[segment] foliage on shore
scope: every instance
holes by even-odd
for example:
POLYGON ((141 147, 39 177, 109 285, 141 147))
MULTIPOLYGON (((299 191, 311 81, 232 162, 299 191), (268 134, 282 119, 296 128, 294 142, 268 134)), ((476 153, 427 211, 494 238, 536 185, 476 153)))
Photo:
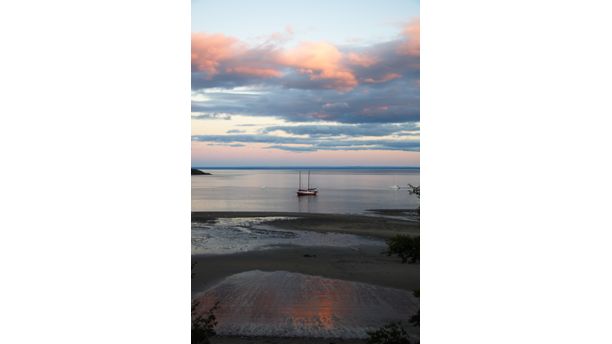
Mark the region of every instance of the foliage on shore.
POLYGON ((411 184, 408 184, 408 185, 410 188, 410 193, 413 194, 417 195, 420 201, 420 186, 415 186, 411 184))
POLYGON ((416 327, 420 325, 420 309, 417 313, 412 316, 411 317, 409 320, 410 324, 416 327))
MULTIPOLYGON (((409 336, 406 330, 403 326, 401 322, 391 322, 375 331, 367 332, 368 335, 367 344, 414 344, 419 343, 416 341, 412 341, 409 336)), ((411 317, 408 321, 413 327, 420 327, 420 310, 411 317)), ((418 298, 420 297, 420 289, 413 290, 413 295, 418 298)))
POLYGON ((396 235, 395 237, 391 238, 386 241, 388 249, 385 253, 389 256, 394 255, 398 255, 402 259, 402 263, 406 263, 409 259, 411 263, 416 263, 420 258, 420 237, 416 236, 416 237, 405 235, 396 235))
POLYGON ((368 332, 369 337, 366 343, 369 344, 411 344, 413 343, 410 339, 407 332, 402 325, 398 322, 394 322, 388 324, 381 328, 375 331, 368 332))
MULTIPOLYGON (((416 314, 415 314, 409 319, 409 323, 414 326, 416 327, 420 326, 420 309, 419 309, 416 314)), ((413 290, 413 296, 417 298, 420 298, 420 288, 418 289, 413 290)))
POLYGON ((198 314, 199 302, 194 300, 192 301, 191 312, 192 319, 191 326, 191 344, 210 344, 210 338, 216 335, 214 328, 217 324, 216 317, 214 313, 219 307, 219 302, 215 303, 212 308, 208 310, 205 314, 198 314))
MULTIPOLYGON (((197 310, 201 306, 197 300, 192 300, 191 309, 191 344, 210 344, 210 337, 217 335, 214 329, 217 324, 215 313, 219 308, 219 304, 218 300, 204 315, 197 310)), ((197 263, 192 263, 191 268, 191 277, 192 279, 195 275, 194 269, 197 263)))

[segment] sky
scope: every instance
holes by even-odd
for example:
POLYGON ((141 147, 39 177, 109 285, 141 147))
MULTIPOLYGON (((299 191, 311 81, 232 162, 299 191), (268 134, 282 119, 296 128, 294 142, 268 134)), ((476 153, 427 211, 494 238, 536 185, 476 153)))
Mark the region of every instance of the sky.
POLYGON ((419 81, 420 75, 419 2, 410 0, 315 0, 303 1, 257 0, 192 0, 191 110, 192 132, 192 166, 418 166, 420 142, 419 81))

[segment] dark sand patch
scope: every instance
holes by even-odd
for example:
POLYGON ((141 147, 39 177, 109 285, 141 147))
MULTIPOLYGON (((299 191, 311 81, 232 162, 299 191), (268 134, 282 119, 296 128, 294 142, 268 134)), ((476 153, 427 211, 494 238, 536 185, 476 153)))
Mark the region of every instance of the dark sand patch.
POLYGON ((205 256, 192 255, 192 262, 197 263, 194 268, 195 276, 192 280, 192 293, 196 293, 204 290, 225 277, 238 273, 251 270, 274 271, 282 270, 345 280, 362 282, 412 291, 419 288, 419 274, 420 268, 418 264, 402 264, 400 259, 382 254, 381 249, 376 247, 361 247, 356 250, 349 248, 294 247, 225 255, 205 256), (317 257, 304 257, 305 254, 312 255, 317 257))

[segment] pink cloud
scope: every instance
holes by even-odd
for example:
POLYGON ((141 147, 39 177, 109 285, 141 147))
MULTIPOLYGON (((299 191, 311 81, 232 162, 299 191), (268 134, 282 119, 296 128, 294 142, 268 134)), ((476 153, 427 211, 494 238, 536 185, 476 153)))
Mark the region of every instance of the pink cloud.
POLYGON ((209 79, 222 72, 241 75, 261 77, 279 77, 282 75, 277 64, 276 52, 271 49, 250 49, 244 44, 234 38, 219 34, 194 33, 192 36, 192 63, 198 71, 205 72, 209 79))
POLYGON ((238 66, 234 67, 229 67, 225 69, 226 72, 232 74, 237 74, 250 76, 263 77, 263 78, 278 77, 282 76, 282 73, 278 70, 271 68, 262 68, 247 66, 238 66))
POLYGON ((325 42, 304 42, 294 49, 287 52, 283 55, 282 62, 286 65, 297 69, 303 74, 307 74, 311 80, 322 80, 329 81, 328 88, 332 88, 343 91, 347 91, 355 87, 358 83, 354 74, 342 65, 343 54, 333 45, 325 42))
POLYGON ((327 42, 303 42, 290 49, 283 48, 282 44, 293 37, 293 29, 289 26, 283 31, 264 37, 265 42, 252 47, 234 38, 220 34, 192 33, 192 68, 202 73, 203 80, 223 80, 225 75, 233 75, 226 79, 236 83, 236 76, 244 76, 251 80, 255 78, 268 79, 280 79, 280 85, 299 88, 325 88, 345 92, 353 90, 359 83, 378 84, 401 78, 405 69, 418 69, 418 59, 420 52, 420 37, 419 18, 404 25, 401 35, 401 39, 363 48, 359 52, 353 51, 343 52, 336 46, 327 42))
POLYGON ((401 77, 403 75, 396 73, 389 73, 384 75, 380 78, 375 79, 373 78, 368 78, 364 80, 364 82, 369 83, 381 83, 396 79, 401 77))
POLYGON ((372 57, 365 54, 351 53, 350 53, 346 55, 346 57, 347 63, 364 67, 368 67, 378 62, 372 57))
POLYGON ((236 54, 237 39, 220 34, 192 33, 192 53, 191 57, 192 65, 196 66, 199 71, 206 72, 210 78, 220 72, 218 68, 221 62, 228 59, 236 54))
POLYGON ((420 19, 416 18, 404 26, 402 34, 404 41, 398 48, 398 53, 405 55, 418 56, 420 55, 420 19))

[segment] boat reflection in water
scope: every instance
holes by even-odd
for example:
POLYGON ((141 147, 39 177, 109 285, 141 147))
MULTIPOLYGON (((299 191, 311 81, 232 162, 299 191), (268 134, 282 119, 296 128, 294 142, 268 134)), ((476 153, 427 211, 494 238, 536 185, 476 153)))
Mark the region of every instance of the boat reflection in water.
POLYGON ((220 307, 216 314, 218 322, 216 332, 221 335, 262 336, 363 338, 367 336, 366 331, 374 330, 392 321, 407 321, 418 309, 418 300, 409 291, 382 287, 364 283, 346 281, 283 271, 267 272, 255 270, 232 275, 197 296, 203 310, 209 309, 217 300, 220 307))

